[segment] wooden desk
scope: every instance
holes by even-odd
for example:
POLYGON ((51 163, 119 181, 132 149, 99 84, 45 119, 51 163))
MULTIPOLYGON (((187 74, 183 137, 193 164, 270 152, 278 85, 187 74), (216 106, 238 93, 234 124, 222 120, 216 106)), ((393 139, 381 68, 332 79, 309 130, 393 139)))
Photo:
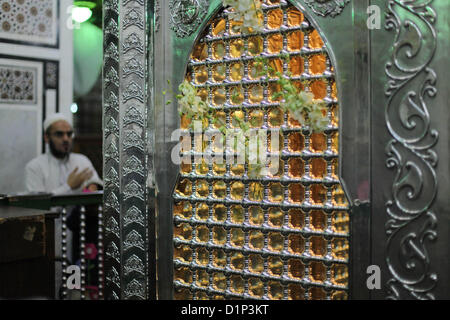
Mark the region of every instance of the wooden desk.
POLYGON ((23 299, 38 298, 55 299, 55 253, 54 222, 58 214, 45 210, 23 208, 0 205, 0 299, 23 299))

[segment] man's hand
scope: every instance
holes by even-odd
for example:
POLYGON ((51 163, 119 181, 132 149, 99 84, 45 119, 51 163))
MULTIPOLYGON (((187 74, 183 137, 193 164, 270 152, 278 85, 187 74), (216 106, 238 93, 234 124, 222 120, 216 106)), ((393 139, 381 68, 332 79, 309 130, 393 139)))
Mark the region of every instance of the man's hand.
POLYGON ((71 187, 72 190, 79 188, 85 181, 92 177, 93 173, 89 168, 84 169, 84 170, 77 174, 78 168, 77 166, 69 175, 67 180, 67 184, 71 187))

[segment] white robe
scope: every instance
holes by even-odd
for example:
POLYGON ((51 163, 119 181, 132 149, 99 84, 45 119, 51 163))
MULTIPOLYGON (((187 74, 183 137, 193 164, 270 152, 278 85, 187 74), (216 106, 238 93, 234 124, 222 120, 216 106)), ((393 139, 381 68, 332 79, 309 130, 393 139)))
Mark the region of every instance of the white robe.
POLYGON ((103 185, 102 181, 99 177, 90 160, 84 155, 76 153, 70 153, 69 156, 63 159, 59 159, 53 156, 50 151, 48 151, 32 160, 26 165, 25 172, 25 184, 28 192, 48 192, 56 195, 81 192, 83 188, 92 183, 103 185), (78 189, 72 190, 67 183, 68 175, 78 166, 78 173, 88 167, 93 173, 92 177, 81 185, 78 189))

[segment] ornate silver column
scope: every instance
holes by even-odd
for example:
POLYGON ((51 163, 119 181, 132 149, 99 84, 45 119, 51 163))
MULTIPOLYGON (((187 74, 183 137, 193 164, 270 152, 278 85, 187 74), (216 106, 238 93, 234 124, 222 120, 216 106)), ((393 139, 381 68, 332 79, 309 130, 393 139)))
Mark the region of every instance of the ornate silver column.
POLYGON ((440 0, 418 1, 391 0, 387 1, 374 1, 385 13, 385 30, 372 31, 373 73, 372 81, 373 97, 373 154, 372 173, 374 186, 373 227, 373 263, 382 266, 383 290, 374 292, 374 298, 401 299, 441 299, 449 297, 448 220, 448 182, 449 168, 447 162, 448 152, 448 74, 444 66, 448 65, 448 18, 449 2, 440 0))
POLYGON ((104 195, 105 209, 104 214, 105 238, 105 299, 147 299, 148 292, 147 208, 147 103, 146 82, 147 64, 146 17, 147 3, 143 0, 109 0, 104 2, 104 101, 103 105, 104 143, 104 170, 105 190, 104 195))

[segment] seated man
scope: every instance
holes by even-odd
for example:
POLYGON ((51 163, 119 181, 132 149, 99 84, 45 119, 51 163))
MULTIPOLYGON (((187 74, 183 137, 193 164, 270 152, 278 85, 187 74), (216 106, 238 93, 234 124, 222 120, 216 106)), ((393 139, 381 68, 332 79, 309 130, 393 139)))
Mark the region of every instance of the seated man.
POLYGON ((64 194, 76 192, 81 192, 85 187, 92 191, 97 190, 96 184, 102 186, 102 182, 99 177, 90 160, 85 156, 81 154, 71 152, 73 143, 73 129, 70 120, 62 114, 56 113, 48 117, 44 123, 44 137, 45 141, 49 146, 49 151, 39 156, 32 160, 26 165, 25 172, 25 184, 28 192, 49 192, 55 194, 64 194))
MULTIPOLYGON (((44 122, 44 138, 49 147, 47 152, 30 161, 26 166, 25 171, 25 183, 27 191, 32 192, 48 192, 57 195, 81 192, 85 189, 91 191, 95 191, 104 184, 100 179, 90 160, 85 156, 81 154, 71 152, 73 143, 73 129, 70 120, 62 114, 56 113, 48 117, 44 122)), ((80 227, 79 206, 72 207, 68 206, 68 214, 67 225, 72 232, 68 232, 67 237, 68 249, 67 253, 69 258, 70 263, 75 263, 80 258, 79 245, 80 227)), ((97 238, 97 216, 90 213, 86 206, 86 241, 95 243, 97 238)), ((61 229, 58 223, 62 222, 57 221, 57 230, 61 229)))

